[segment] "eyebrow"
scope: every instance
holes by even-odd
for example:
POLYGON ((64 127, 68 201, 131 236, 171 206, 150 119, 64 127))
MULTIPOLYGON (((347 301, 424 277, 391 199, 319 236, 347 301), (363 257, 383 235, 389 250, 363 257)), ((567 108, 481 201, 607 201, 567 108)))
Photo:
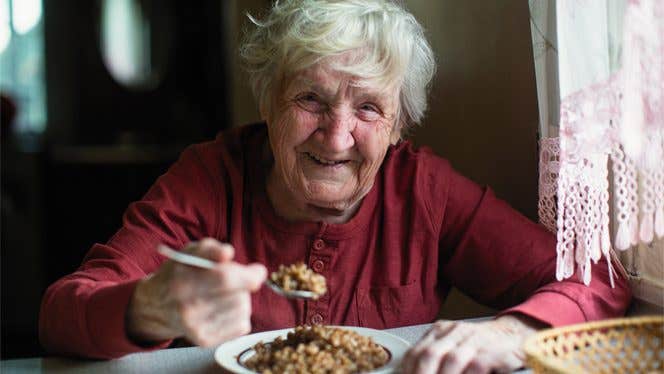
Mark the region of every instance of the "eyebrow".
MULTIPOLYGON (((309 87, 314 91, 318 92, 326 96, 335 96, 332 92, 325 87, 320 85, 319 83, 307 77, 301 76, 293 79, 292 83, 293 87, 299 87, 303 85, 309 87)), ((368 89, 360 95, 358 96, 364 99, 369 99, 384 102, 382 101, 387 101, 390 99, 390 95, 384 93, 385 88, 381 89, 369 89, 365 86, 368 89)), ((356 84, 357 81, 351 81, 351 87, 355 88, 362 87, 356 84)))
POLYGON ((332 92, 326 88, 322 86, 315 81, 309 78, 300 76, 294 79, 291 83, 292 87, 297 87, 306 86, 317 92, 321 92, 327 96, 333 96, 332 92))

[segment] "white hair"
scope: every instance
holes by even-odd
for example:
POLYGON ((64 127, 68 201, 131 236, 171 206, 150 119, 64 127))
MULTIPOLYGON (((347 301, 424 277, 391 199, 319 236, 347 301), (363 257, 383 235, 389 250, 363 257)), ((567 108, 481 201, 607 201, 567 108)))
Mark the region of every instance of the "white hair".
POLYGON ((359 58, 344 66, 333 66, 337 70, 350 73, 355 76, 382 84, 398 82, 400 95, 399 115, 403 130, 421 122, 427 107, 427 90, 436 69, 434 55, 424 35, 423 28, 412 15, 401 6, 390 0, 290 0, 275 2, 265 18, 258 20, 248 15, 255 28, 247 34, 240 53, 250 77, 250 81, 254 95, 262 107, 269 109, 275 90, 286 76, 308 67, 327 57, 336 56, 348 51, 361 51, 359 58))

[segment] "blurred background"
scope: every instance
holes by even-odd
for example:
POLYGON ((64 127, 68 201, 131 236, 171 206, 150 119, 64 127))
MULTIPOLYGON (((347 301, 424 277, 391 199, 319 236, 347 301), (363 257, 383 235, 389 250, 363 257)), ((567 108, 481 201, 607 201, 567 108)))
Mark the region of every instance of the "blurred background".
MULTIPOLYGON (((0 0, 0 80, 2 216, 1 221, 1 359, 44 355, 37 341, 37 320, 41 297, 48 284, 76 269, 93 242, 104 242, 119 228, 123 211, 130 202, 141 198, 153 182, 172 163, 187 144, 213 138, 218 131, 258 120, 258 112, 237 59, 238 42, 247 23, 246 12, 260 17, 270 0, 202 0, 191 2, 172 0, 72 0, 68 1, 0 0)), ((472 2, 457 0, 404 0, 405 4, 425 26, 440 66, 429 100, 431 108, 423 126, 412 133, 414 143, 430 146, 440 155, 448 158, 457 169, 482 185, 489 185, 503 198, 530 218, 536 219, 537 189, 537 100, 527 1, 511 0, 472 2)), ((454 292, 440 311, 444 319, 485 315, 493 312, 454 292)))

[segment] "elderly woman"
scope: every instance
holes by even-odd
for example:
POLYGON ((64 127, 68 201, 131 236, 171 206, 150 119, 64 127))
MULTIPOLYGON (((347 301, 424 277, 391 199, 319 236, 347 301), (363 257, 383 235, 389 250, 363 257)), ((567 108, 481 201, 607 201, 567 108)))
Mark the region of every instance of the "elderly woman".
POLYGON ((202 346, 211 346, 247 333, 306 324, 354 325, 381 329, 436 321, 440 306, 452 285, 492 307, 507 308, 489 323, 438 322, 404 359, 405 372, 446 372, 508 370, 522 366, 521 341, 538 328, 617 316, 624 312, 630 296, 623 278, 612 288, 607 285, 606 263, 598 265, 589 288, 574 280, 555 281, 555 237, 496 198, 488 188, 482 188, 455 172, 447 162, 426 149, 416 149, 401 136, 422 119, 426 108, 426 92, 435 70, 433 54, 416 19, 399 5, 386 0, 296 0, 278 2, 248 37, 242 51, 264 122, 223 132, 213 141, 189 147, 167 173, 159 178, 142 200, 128 206, 121 229, 105 244, 94 244, 79 270, 51 286, 44 297, 40 322, 41 342, 51 352, 101 358, 117 357, 132 352, 168 347, 178 337, 202 346), (318 300, 289 300, 262 286, 268 271, 302 260, 327 278, 329 292, 318 300), (155 249, 161 243, 217 262, 215 270, 204 270, 163 260, 155 249))

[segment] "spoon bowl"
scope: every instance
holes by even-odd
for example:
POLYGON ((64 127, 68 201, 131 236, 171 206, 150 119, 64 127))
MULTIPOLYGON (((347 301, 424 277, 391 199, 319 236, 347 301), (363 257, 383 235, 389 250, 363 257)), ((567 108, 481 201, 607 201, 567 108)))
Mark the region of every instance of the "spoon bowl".
POLYGON ((268 278, 265 282, 266 285, 276 293, 277 293, 288 298, 316 299, 318 295, 312 291, 300 290, 286 290, 281 287, 268 278))

